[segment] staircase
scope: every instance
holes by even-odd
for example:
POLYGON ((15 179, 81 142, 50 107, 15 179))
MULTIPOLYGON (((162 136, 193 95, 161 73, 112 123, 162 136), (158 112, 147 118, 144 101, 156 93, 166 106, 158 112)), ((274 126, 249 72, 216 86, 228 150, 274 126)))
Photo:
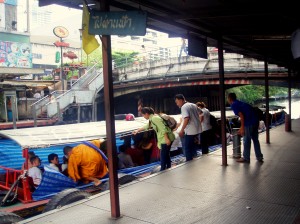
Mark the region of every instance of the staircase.
POLYGON ((55 98, 55 100, 50 101, 49 97, 47 96, 38 101, 31 105, 33 117, 35 121, 38 119, 51 119, 56 118, 60 119, 62 113, 66 110, 72 105, 78 105, 76 106, 85 105, 93 105, 97 94, 103 87, 103 78, 102 69, 97 68, 97 63, 87 71, 86 74, 79 78, 72 86, 70 90, 64 91, 55 91, 51 93, 55 98))

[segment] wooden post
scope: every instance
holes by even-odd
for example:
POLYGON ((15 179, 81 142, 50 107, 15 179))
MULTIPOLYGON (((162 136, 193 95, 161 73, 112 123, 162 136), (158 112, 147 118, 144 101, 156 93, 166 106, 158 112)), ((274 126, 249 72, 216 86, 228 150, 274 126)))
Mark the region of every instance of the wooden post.
MULTIPOLYGON (((106 119, 107 146, 108 151, 109 181, 110 190, 111 210, 111 216, 114 218, 119 218, 120 216, 119 187, 118 189, 117 158, 116 142, 115 133, 114 110, 113 82, 112 69, 111 42, 111 35, 103 35, 101 39, 102 41, 102 47, 103 69, 104 91, 105 119, 106 119)), ((100 0, 100 11, 109 11, 109 0, 100 0)))

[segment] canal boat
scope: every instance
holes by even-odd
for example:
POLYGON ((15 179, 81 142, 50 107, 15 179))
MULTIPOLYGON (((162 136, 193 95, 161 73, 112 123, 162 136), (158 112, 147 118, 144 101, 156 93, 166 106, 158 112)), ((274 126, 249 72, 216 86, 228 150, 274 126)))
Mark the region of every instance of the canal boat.
MULTIPOLYGON (((99 187, 93 186, 93 183, 79 185, 68 177, 48 167, 47 160, 47 156, 51 153, 57 153, 60 159, 63 155, 63 147, 67 145, 71 146, 75 146, 83 142, 98 139, 106 139, 106 121, 100 121, 98 122, 93 122, 42 127, 6 130, 0 131, 0 184, 0 202, 2 206, 0 208, 0 217, 8 217, 14 219, 16 215, 25 218, 42 212, 49 201, 49 199, 63 191, 73 189, 69 193, 77 195, 77 199, 81 199, 87 196, 86 192, 93 194, 108 189, 107 184, 108 178, 101 179, 102 183, 99 187), (22 165, 28 163, 29 155, 30 150, 41 158, 44 171, 41 183, 34 192, 31 191, 29 181, 26 175, 26 165, 22 170, 22 165), (82 193, 75 193, 80 190, 82 193)), ((119 175, 119 183, 123 184, 133 180, 138 177, 154 172, 159 165, 158 161, 152 163, 124 169, 118 171, 119 175)), ((122 144, 122 139, 124 136, 131 135, 133 131, 145 125, 148 121, 143 118, 136 118, 133 120, 116 120, 115 125, 116 141, 118 145, 122 144)), ((178 155, 172 158, 173 163, 177 163, 182 162, 183 155, 178 155)), ((175 118, 179 119, 178 114, 175 118)))

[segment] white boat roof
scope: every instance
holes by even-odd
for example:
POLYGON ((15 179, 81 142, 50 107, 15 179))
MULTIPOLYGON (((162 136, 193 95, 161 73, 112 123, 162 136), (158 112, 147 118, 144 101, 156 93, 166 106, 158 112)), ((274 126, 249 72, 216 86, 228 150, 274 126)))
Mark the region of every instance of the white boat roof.
MULTIPOLYGON (((106 121, 100 121, 96 122, 81 123, 71 124, 52 126, 48 126, 28 128, 19 129, 3 130, 0 131, 0 137, 3 137, 11 139, 21 146, 22 149, 29 148, 34 149, 47 147, 55 145, 60 145, 73 143, 97 139, 106 138, 106 121)), ((148 121, 143 118, 136 118, 134 121, 118 120, 115 121, 115 132, 117 136, 120 136, 129 133, 145 125, 148 121)))
MULTIPOLYGON (((55 145, 61 145, 68 144, 97 139, 106 139, 106 121, 99 121, 97 122, 92 122, 71 124, 51 126, 36 127, 30 128, 17 129, 3 130, 0 131, 0 137, 8 138, 14 141, 21 146, 22 149, 28 148, 29 149, 33 149, 49 147, 55 145)), ((120 136, 131 133, 135 130, 143 126, 149 122, 142 117, 137 117, 134 121, 118 120, 115 121, 115 130, 116 136, 120 136)), ((234 113, 226 110, 226 117, 234 117, 234 113)), ((220 112, 213 111, 212 114, 216 116, 216 118, 220 118, 220 112)), ((182 115, 171 115, 178 121, 182 115)))

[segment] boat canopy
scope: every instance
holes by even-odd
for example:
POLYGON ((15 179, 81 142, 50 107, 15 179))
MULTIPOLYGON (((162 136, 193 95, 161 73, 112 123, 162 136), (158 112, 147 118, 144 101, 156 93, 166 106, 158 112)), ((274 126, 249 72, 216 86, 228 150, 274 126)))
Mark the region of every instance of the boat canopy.
MULTIPOLYGON (((71 124, 53 126, 49 126, 29 128, 20 129, 2 130, 0 132, 0 137, 11 139, 21 146, 22 149, 35 149, 49 147, 55 145, 62 145, 97 139, 106 139, 106 121, 100 121, 98 122, 94 122, 71 124)), ((134 121, 118 120, 115 121, 115 130, 116 136, 120 136, 128 134, 137 129, 145 125, 148 121, 143 118, 136 118, 134 121)))

